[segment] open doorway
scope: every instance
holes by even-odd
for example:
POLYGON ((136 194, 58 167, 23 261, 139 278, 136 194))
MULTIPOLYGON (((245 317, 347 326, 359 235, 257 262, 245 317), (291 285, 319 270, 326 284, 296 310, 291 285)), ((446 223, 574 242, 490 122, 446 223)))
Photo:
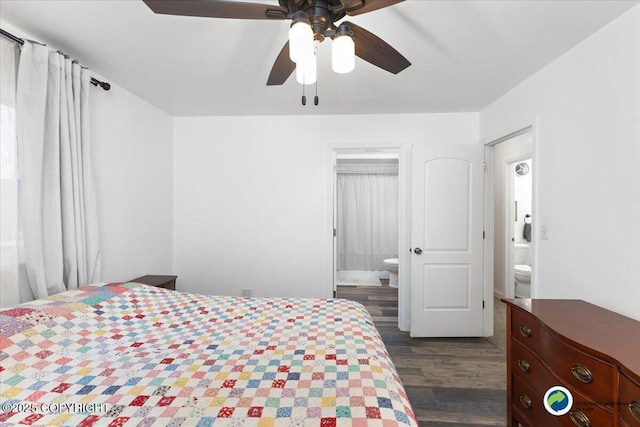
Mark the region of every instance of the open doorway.
POLYGON ((343 286, 372 287, 384 286, 398 287, 398 198, 398 153, 338 154, 336 166, 336 229, 337 248, 336 285, 338 290, 343 286))
POLYGON ((509 184, 507 197, 509 210, 513 215, 506 220, 509 225, 508 252, 504 262, 509 266, 505 285, 507 289, 506 296, 518 298, 531 298, 531 250, 530 246, 532 242, 532 179, 534 171, 532 160, 529 154, 526 158, 522 158, 508 163, 507 170, 509 184))
POLYGON ((493 263, 492 267, 493 275, 494 295, 498 298, 530 298, 532 294, 533 223, 535 219, 533 212, 533 177, 535 173, 535 165, 533 161, 533 146, 532 131, 530 127, 496 141, 488 147, 488 157, 491 157, 490 166, 493 178, 491 185, 493 196, 492 200, 487 200, 491 205, 493 213, 493 263))
MULTIPOLYGON (((408 299, 408 251, 400 248, 407 248, 407 195, 406 175, 407 149, 403 144, 397 146, 349 146, 331 147, 330 160, 331 164, 332 212, 332 247, 333 255, 332 272, 334 296, 346 297, 360 293, 393 293, 393 301, 397 297, 398 326, 400 330, 409 330, 408 299)), ((380 298, 389 298, 386 294, 380 298)))

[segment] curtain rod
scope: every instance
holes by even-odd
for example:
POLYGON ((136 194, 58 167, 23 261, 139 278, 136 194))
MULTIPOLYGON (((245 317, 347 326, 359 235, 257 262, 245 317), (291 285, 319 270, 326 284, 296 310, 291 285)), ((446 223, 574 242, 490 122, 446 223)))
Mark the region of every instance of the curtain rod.
MULTIPOLYGON (((21 45, 23 45, 25 41, 22 39, 0 28, 0 33, 1 35, 6 37, 21 45)), ((106 91, 110 90, 111 87, 109 83, 100 81, 96 79, 93 77, 91 77, 91 83, 95 86, 100 86, 106 91)))

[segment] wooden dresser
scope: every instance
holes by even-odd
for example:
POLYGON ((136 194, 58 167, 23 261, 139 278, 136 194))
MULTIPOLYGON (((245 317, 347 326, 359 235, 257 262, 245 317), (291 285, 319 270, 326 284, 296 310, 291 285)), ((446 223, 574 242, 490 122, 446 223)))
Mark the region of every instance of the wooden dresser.
POLYGON ((640 427, 640 322, 634 320, 580 300, 501 299, 507 306, 507 374, 508 426, 543 427, 561 426, 602 427, 640 427), (543 402, 546 391, 553 386, 563 386, 571 392, 573 403, 569 412, 560 416, 552 415, 544 406, 543 402))

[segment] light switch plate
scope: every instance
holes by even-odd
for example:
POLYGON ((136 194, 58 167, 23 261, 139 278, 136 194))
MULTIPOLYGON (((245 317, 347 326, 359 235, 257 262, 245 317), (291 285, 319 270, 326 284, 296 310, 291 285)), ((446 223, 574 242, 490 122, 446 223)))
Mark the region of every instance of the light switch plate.
POLYGON ((549 238, 549 226, 546 224, 542 224, 541 227, 541 239, 548 240, 549 238))

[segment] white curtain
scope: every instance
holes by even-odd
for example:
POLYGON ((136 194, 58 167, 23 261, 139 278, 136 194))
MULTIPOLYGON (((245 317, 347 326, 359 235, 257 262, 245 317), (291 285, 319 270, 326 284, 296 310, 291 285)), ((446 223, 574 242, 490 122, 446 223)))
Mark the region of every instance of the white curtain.
POLYGON ((100 252, 99 248, 96 205, 89 151, 89 105, 90 77, 89 71, 63 55, 44 46, 26 41, 22 48, 18 70, 16 114, 19 166, 22 184, 20 195, 22 213, 26 272, 31 289, 36 299, 100 280, 100 252))
POLYGON ((338 270, 384 270, 383 262, 385 258, 398 257, 398 174, 368 173, 338 173, 337 178, 337 222, 338 270))
POLYGON ((0 172, 0 298, 0 308, 5 308, 32 299, 31 293, 25 285, 24 275, 20 275, 20 260, 22 240, 19 217, 18 194, 19 183, 18 178, 18 165, 15 114, 17 69, 19 57, 19 46, 16 42, 1 37, 0 42, 0 158, 1 163, 0 172))

